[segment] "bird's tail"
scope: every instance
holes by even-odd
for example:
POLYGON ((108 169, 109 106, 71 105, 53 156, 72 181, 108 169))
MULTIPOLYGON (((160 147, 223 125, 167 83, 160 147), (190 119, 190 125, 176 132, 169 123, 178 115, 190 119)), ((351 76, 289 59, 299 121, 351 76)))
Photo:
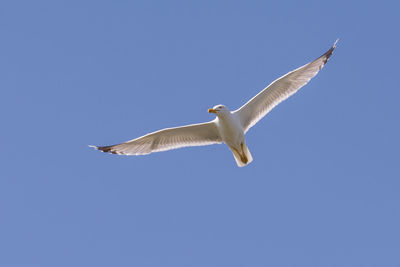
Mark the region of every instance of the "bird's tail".
POLYGON ((245 142, 244 141, 238 149, 230 147, 231 150, 233 154, 237 164, 240 167, 246 166, 248 164, 253 161, 253 160, 252 156, 245 142))

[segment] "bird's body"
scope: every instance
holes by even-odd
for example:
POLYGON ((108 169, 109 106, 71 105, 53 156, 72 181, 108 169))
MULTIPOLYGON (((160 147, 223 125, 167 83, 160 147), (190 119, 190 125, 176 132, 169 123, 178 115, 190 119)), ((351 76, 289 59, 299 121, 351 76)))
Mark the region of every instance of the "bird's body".
POLYGON ((224 111, 219 114, 216 122, 220 135, 222 139, 227 145, 232 147, 239 148, 240 144, 244 141, 244 133, 243 128, 240 123, 240 121, 236 114, 232 114, 226 107, 222 106, 224 111))
POLYGON ((222 105, 218 105, 218 106, 208 111, 218 110, 220 112, 216 112, 217 116, 218 116, 215 121, 222 140, 231 150, 234 156, 238 166, 244 166, 252 161, 252 157, 247 147, 245 140, 245 134, 239 118, 237 114, 233 113, 226 107, 222 105))
POLYGON ((208 111, 215 114, 217 116, 214 120, 209 122, 165 129, 151 133, 124 143, 110 146, 91 146, 104 152, 125 155, 141 155, 188 146, 197 146, 215 144, 224 142, 230 148, 239 167, 249 164, 253 159, 251 154, 246 144, 245 133, 262 118, 273 108, 296 92, 318 73, 327 62, 336 47, 337 40, 332 47, 320 57, 313 61, 277 79, 237 110, 231 111, 226 107, 222 105, 218 105, 208 111))

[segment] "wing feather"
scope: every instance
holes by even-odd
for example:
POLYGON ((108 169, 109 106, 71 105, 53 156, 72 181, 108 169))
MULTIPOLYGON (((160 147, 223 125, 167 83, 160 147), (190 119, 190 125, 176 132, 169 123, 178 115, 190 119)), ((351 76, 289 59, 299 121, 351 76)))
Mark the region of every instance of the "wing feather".
POLYGON ((222 141, 215 121, 211 121, 206 123, 194 124, 180 127, 168 128, 147 134, 141 137, 120 144, 109 146, 90 146, 105 152, 123 155, 141 155, 184 147, 191 146, 200 146, 221 143, 222 141))
POLYGON ((233 113, 237 113, 241 122, 244 131, 246 132, 253 126, 278 104, 292 95, 311 80, 323 67, 327 62, 334 50, 338 41, 337 39, 333 46, 324 54, 315 60, 295 70, 290 72, 274 81, 254 97, 233 113))

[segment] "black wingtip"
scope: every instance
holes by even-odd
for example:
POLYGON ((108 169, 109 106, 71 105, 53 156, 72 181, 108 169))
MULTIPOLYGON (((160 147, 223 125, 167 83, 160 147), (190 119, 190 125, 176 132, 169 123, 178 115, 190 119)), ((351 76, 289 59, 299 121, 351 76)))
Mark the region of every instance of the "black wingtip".
POLYGON ((339 39, 337 39, 334 44, 324 55, 325 57, 324 64, 326 64, 326 63, 330 57, 333 53, 334 49, 335 50, 338 40, 339 39))
POLYGON ((112 151, 113 146, 104 146, 100 147, 97 147, 97 149, 101 151, 106 153, 117 154, 117 152, 113 150, 112 151))
POLYGON ((89 145, 89 147, 91 147, 95 149, 106 153, 117 154, 117 152, 112 150, 113 146, 97 146, 89 145))
POLYGON ((329 50, 323 54, 320 58, 323 58, 323 65, 320 66, 320 69, 326 64, 333 53, 333 52, 335 49, 339 40, 340 39, 337 39, 329 50))

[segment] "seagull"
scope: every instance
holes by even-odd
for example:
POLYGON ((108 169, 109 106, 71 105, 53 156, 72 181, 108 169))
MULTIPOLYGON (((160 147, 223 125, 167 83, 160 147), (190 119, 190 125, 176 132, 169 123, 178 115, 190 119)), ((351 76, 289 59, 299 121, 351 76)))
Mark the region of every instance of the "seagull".
POLYGON ((208 122, 164 129, 150 133, 132 140, 119 144, 108 146, 89 146, 98 150, 114 154, 125 155, 142 155, 184 147, 193 146, 198 146, 225 143, 232 152, 235 160, 239 167, 243 167, 252 162, 253 158, 246 144, 245 135, 249 129, 253 126, 278 104, 292 95, 309 82, 323 67, 327 62, 334 50, 338 41, 337 39, 332 47, 321 56, 313 61, 290 72, 275 80, 255 96, 237 110, 231 111, 224 105, 217 105, 207 111, 216 115, 215 119, 208 122))

